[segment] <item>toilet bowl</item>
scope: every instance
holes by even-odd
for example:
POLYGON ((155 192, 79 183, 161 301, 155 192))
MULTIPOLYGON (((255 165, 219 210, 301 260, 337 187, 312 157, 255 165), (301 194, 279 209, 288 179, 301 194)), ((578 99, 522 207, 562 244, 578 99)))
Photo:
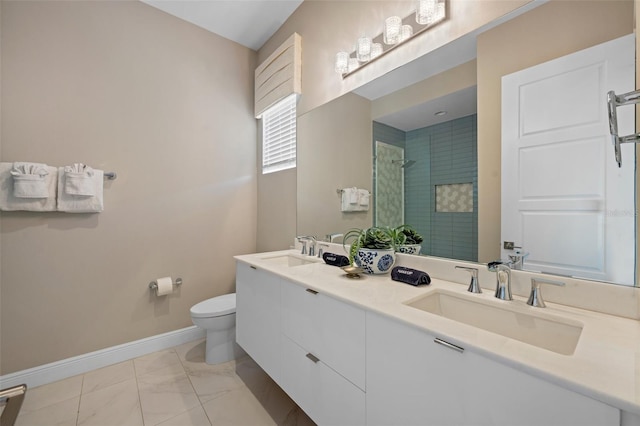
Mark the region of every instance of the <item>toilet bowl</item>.
POLYGON ((235 342, 236 294, 232 293, 215 297, 201 302, 193 306, 190 310, 192 321, 196 326, 203 328, 206 332, 206 345, 205 360, 207 364, 217 364, 229 361, 244 355, 244 351, 235 342))

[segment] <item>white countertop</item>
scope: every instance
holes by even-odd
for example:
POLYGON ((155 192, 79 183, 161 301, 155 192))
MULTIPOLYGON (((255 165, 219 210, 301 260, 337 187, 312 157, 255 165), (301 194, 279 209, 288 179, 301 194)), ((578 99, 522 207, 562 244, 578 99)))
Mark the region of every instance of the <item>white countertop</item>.
MULTIPOLYGON (((360 279, 349 279, 340 268, 320 263, 291 267, 270 262, 264 258, 298 253, 297 249, 284 251, 236 256, 236 259, 350 304, 391 317, 426 331, 464 348, 544 379, 563 387, 629 412, 640 414, 640 321, 547 302, 547 308, 534 308, 526 305, 526 298, 514 295, 514 300, 506 303, 518 304, 523 309, 532 309, 538 315, 554 315, 580 322, 584 325, 580 339, 573 355, 563 355, 464 324, 407 306, 402 303, 438 289, 467 294, 465 285, 432 277, 431 285, 417 287, 392 281, 389 274, 381 275, 365 275, 360 279)), ((495 300, 492 292, 486 291, 473 297, 495 300)))

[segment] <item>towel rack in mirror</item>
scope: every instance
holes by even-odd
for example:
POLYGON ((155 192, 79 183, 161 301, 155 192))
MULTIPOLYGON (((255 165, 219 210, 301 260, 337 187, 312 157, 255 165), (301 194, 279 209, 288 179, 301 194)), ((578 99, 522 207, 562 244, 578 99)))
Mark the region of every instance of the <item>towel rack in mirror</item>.
POLYGON ((616 95, 614 91, 609 91, 607 95, 608 112, 610 132, 612 137, 612 142, 614 146, 615 158, 620 168, 622 164, 621 152, 620 145, 623 143, 640 143, 640 133, 620 137, 618 134, 618 129, 617 112, 616 108, 620 106, 640 103, 640 90, 634 91, 619 95, 616 95))

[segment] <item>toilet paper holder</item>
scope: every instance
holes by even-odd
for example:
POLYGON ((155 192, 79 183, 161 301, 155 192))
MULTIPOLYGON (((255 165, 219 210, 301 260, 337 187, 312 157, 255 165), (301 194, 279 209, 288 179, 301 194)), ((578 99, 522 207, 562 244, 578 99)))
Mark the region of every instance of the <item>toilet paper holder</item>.
MULTIPOLYGON (((157 290, 158 288, 158 285, 156 281, 153 281, 148 284, 149 289, 158 291, 157 290)), ((182 279, 183 278, 176 278, 176 280, 172 283, 174 287, 175 286, 181 286, 183 282, 182 279)))

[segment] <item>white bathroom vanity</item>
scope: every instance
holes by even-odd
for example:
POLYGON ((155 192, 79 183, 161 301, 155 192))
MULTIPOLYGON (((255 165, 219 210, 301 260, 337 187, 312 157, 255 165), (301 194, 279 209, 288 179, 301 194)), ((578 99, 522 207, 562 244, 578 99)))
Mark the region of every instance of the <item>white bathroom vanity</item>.
MULTIPOLYGON (((237 342, 317 424, 363 425, 416 424, 460 425, 640 425, 640 321, 553 302, 560 291, 579 292, 591 284, 569 279, 566 288, 550 290, 546 309, 526 306, 526 282, 532 273, 514 272, 514 301, 497 300, 493 295, 496 274, 480 269, 481 295, 467 292, 468 275, 454 269, 454 264, 482 268, 482 265, 433 258, 399 255, 396 263, 430 272, 432 284, 418 287, 392 281, 389 275, 365 275, 358 279, 347 278, 342 269, 324 264, 320 259, 301 255, 295 250, 237 256, 237 342)), ((331 252, 341 252, 342 245, 331 245, 331 252)), ((632 300, 629 309, 637 309, 638 300, 632 300)))

